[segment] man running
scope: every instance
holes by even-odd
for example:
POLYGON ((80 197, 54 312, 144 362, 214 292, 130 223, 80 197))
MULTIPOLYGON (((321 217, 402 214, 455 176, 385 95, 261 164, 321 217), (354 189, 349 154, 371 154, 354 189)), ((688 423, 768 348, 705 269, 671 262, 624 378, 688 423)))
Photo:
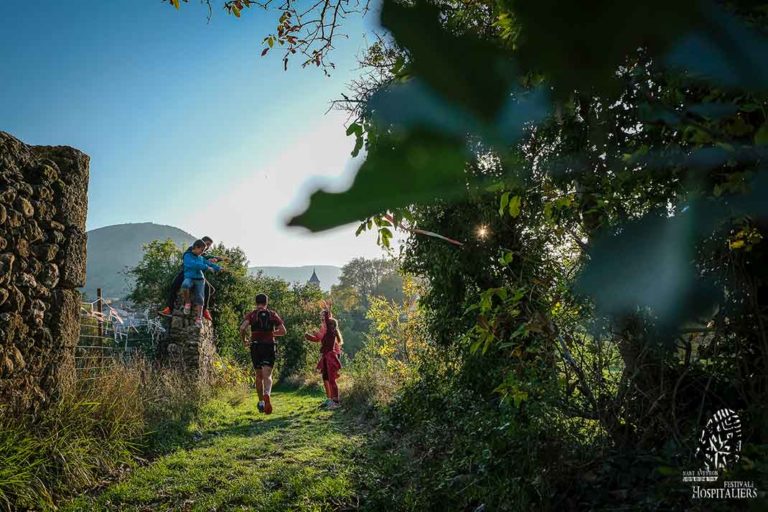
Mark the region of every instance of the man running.
MULTIPOLYGON (((163 316, 171 316, 177 296, 184 280, 184 271, 183 266, 172 283, 169 293, 166 307, 158 313, 163 316)), ((211 322, 213 321, 209 311, 210 299, 210 285, 205 281, 204 292, 204 301, 203 318, 211 322)), ((213 240, 208 236, 205 236, 200 239, 207 245, 203 253, 203 258, 212 263, 217 263, 225 259, 204 254, 213 246, 213 240)), ((193 250, 191 245, 184 254, 188 253, 193 250)))
POLYGON ((287 331, 283 321, 276 312, 267 308, 268 302, 268 296, 260 292, 256 297, 256 309, 247 314, 239 329, 246 347, 250 344, 250 352, 253 365, 256 372, 256 386, 259 399, 258 410, 267 414, 272 414, 272 405, 270 399, 272 384, 272 372, 276 358, 275 345, 275 337, 284 336, 287 331))

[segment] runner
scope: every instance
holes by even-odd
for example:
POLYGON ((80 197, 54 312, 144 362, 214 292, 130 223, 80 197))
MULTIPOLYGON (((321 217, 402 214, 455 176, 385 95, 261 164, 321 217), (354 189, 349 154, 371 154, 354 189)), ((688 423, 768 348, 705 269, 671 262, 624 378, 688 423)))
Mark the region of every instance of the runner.
POLYGON ((268 296, 260 292, 256 297, 256 309, 247 314, 239 329, 246 347, 250 346, 250 352, 253 365, 256 372, 256 387, 259 398, 258 407, 259 411, 270 415, 273 409, 270 398, 272 385, 272 372, 275 362, 276 355, 275 348, 275 337, 284 336, 287 331, 283 321, 276 312, 267 308, 268 302, 268 296))
POLYGON ((321 330, 314 334, 305 333, 305 338, 309 341, 321 343, 320 351, 321 355, 317 368, 321 373, 326 393, 327 399, 321 406, 331 409, 339 408, 339 391, 336 382, 340 370, 342 366, 339 357, 343 343, 343 339, 338 326, 337 320, 333 318, 329 310, 324 310, 321 315, 322 321, 321 330))

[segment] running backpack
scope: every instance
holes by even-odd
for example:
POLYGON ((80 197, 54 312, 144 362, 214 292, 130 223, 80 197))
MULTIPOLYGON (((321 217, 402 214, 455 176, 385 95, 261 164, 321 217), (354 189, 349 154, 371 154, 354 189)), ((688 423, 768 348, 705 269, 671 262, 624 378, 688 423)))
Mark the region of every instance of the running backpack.
POLYGON ((255 315, 252 315, 251 322, 251 331, 266 332, 271 332, 274 330, 275 324, 272 317, 272 314, 269 310, 265 309, 263 310, 258 310, 255 315))

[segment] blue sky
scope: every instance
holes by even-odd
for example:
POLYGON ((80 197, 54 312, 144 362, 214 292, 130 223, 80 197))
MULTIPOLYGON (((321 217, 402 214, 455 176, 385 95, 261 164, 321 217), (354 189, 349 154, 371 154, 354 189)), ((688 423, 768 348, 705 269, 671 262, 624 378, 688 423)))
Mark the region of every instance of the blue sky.
POLYGON ((263 38, 277 22, 278 12, 250 9, 239 20, 218 9, 223 2, 215 0, 213 18, 207 22, 207 8, 193 0, 178 11, 158 0, 111 0, 44 1, 2 0, 0 6, 0 128, 31 144, 71 145, 91 155, 88 229, 125 222, 152 222, 175 225, 197 235, 208 234, 226 244, 243 246, 253 265, 341 264, 356 256, 376 256, 381 254, 370 237, 355 239, 352 226, 317 236, 282 227, 285 217, 303 202, 310 182, 324 180, 339 189, 348 184, 358 162, 349 160, 353 141, 344 135, 345 116, 337 111, 326 114, 330 101, 340 96, 349 81, 360 74, 356 59, 370 38, 375 16, 349 19, 344 28, 350 39, 340 41, 332 57, 337 67, 329 79, 317 68, 302 68, 295 58, 284 73, 280 54, 260 58, 263 38), (255 240, 257 230, 268 235, 269 250, 255 240))

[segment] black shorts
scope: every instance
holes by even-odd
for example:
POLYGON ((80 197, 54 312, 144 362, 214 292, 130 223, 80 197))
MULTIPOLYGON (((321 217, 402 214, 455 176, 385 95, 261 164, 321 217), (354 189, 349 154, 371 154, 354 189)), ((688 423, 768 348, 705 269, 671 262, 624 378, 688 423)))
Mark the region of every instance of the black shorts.
POLYGON ((252 362, 255 369, 259 369, 264 366, 274 367, 276 357, 275 344, 273 343, 260 343, 252 342, 250 348, 252 362))

